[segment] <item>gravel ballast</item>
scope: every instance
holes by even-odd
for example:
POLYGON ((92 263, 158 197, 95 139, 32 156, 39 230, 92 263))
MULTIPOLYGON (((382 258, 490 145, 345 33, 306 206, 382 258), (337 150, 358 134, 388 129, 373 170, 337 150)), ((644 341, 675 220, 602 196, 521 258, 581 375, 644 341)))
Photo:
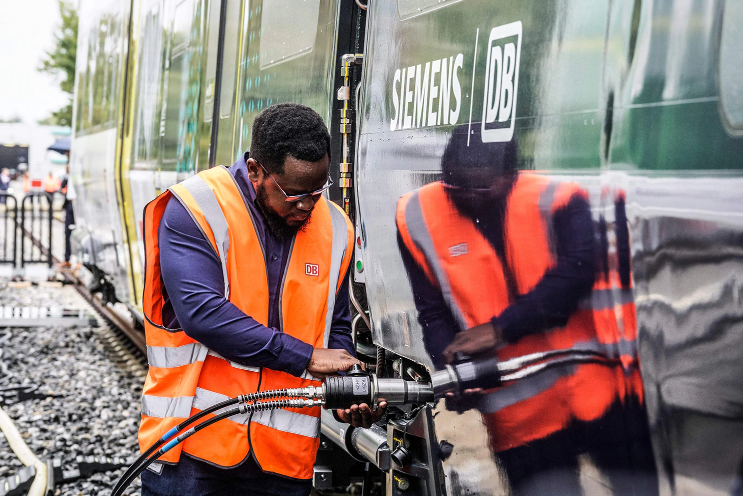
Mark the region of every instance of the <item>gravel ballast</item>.
MULTIPOLYGON (((140 397, 146 371, 139 358, 128 351, 125 341, 105 326, 105 322, 98 318, 99 327, 63 327, 8 328, 0 326, 0 389, 21 385, 39 385, 39 392, 52 394, 56 397, 28 400, 3 407, 21 433, 32 452, 41 460, 61 458, 63 467, 74 468, 76 457, 87 455, 130 458, 138 454, 137 432, 140 416, 140 397)), ((37 286, 25 288, 9 288, 6 281, 0 281, 0 306, 57 306, 92 309, 71 285, 58 288, 37 286)), ((124 469, 95 474, 87 478, 57 486, 56 495, 91 495, 108 494, 124 469)), ((0 479, 12 475, 22 466, 0 433, 0 479)), ((125 494, 139 495, 139 480, 136 480, 125 494)))

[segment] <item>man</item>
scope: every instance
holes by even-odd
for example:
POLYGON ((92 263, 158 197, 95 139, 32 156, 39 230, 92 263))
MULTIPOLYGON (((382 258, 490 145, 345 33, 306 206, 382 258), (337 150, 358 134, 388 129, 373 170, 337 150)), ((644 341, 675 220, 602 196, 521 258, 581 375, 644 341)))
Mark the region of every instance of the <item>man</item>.
MULTIPOLYGON (((491 449, 507 474, 514 494, 581 494, 579 456, 588 452, 594 463, 607 473, 617 494, 651 494, 658 489, 642 400, 642 387, 636 353, 636 331, 627 258, 608 265, 596 245, 587 193, 574 183, 556 181, 534 173, 517 173, 517 151, 514 142, 486 144, 476 134, 468 138, 466 128, 455 130, 442 158, 443 179, 401 198, 397 211, 398 241, 410 279, 427 348, 438 368, 460 355, 496 354, 501 360, 547 351, 568 350, 599 352, 608 358, 600 363, 582 364, 572 363, 553 368, 496 389, 449 400, 448 405, 460 411, 476 406, 483 414, 491 449), (621 293, 619 302, 611 299, 621 293)), ((626 219, 618 213, 615 231, 617 242, 626 241, 626 219)), ((618 245, 615 253, 627 253, 618 245)))
MULTIPOLYGON (((145 449, 183 419, 220 401, 243 393, 318 385, 324 376, 344 371, 356 363, 350 329, 347 271, 352 254, 353 230, 342 210, 321 195, 329 186, 330 136, 320 116, 306 106, 280 103, 265 110, 254 120, 251 151, 229 168, 216 167, 178 184, 149 204, 145 209, 144 228, 147 259, 143 307, 148 320, 146 328, 150 367, 143 394, 140 448, 145 449)), ((231 418, 215 424, 193 436, 163 456, 164 467, 142 474, 142 495, 307 495, 310 491, 314 463, 319 442, 320 410, 314 409, 275 409, 231 418)), ((373 412, 364 404, 337 413, 341 420, 366 427, 380 418, 383 408, 373 412)))
POLYGON ((50 171, 44 181, 44 191, 48 193, 53 194, 59 190, 59 183, 58 179, 54 177, 51 171, 50 171))
MULTIPOLYGON (((71 232, 75 223, 72 201, 76 198, 74 189, 70 183, 69 172, 69 164, 66 168, 66 173, 61 183, 59 190, 64 197, 64 202, 63 206, 65 213, 65 248, 64 261, 62 264, 63 267, 70 267, 71 249, 71 241, 70 243, 71 232)), ((65 154, 69 162, 70 153, 68 150, 65 154)))
MULTIPOLYGON (((3 168, 0 174, 0 192, 7 193, 10 186, 11 179, 10 178, 9 169, 3 168)), ((0 196, 0 204, 5 204, 6 200, 6 196, 0 196)))

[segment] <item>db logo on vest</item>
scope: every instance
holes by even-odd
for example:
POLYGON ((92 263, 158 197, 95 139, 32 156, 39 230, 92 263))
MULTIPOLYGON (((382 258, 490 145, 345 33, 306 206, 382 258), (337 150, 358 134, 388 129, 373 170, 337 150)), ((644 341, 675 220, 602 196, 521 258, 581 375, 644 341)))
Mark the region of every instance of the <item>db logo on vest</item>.
POLYGON ((516 115, 516 106, 522 33, 522 23, 518 21, 505 25, 496 27, 491 30, 488 42, 486 64, 482 117, 481 122, 481 136, 483 142, 507 142, 513 138, 516 115))
POLYGON ((306 275, 310 276, 319 277, 319 265, 315 264, 306 263, 305 266, 305 271, 306 275))

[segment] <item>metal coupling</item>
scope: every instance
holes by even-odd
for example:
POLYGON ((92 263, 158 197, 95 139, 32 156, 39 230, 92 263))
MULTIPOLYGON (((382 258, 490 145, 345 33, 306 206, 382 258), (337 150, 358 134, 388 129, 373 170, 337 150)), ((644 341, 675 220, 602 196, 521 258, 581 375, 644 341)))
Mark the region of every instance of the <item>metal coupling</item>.
POLYGON ((324 386, 309 386, 301 389, 301 394, 294 395, 296 396, 306 398, 324 400, 324 386))

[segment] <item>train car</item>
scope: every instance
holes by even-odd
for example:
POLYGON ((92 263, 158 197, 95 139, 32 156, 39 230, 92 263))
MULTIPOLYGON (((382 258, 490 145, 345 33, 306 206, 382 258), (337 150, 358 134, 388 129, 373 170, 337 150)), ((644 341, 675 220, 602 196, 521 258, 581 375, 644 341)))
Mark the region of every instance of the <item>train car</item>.
MULTIPOLYGON (((477 184, 505 153, 516 158, 516 174, 540 184, 569 185, 587 202, 597 265, 607 274, 603 287, 591 291, 587 304, 615 334, 594 344, 620 362, 626 374, 617 387, 634 391, 637 403, 619 402, 612 424, 599 424, 588 410, 549 435, 566 461, 529 487, 513 482, 545 460, 519 456, 505 445, 519 428, 493 424, 500 414, 526 398, 518 387, 523 375, 488 393, 470 392, 472 402, 450 400, 391 409, 376 434, 362 434, 323 417, 324 443, 317 460, 315 488, 330 489, 377 476, 386 494, 527 494, 548 488, 557 494, 720 494, 732 491, 743 456, 742 348, 737 343, 743 324, 740 300, 743 269, 743 182, 742 7, 730 0, 555 0, 545 1, 429 0, 323 0, 111 0, 81 1, 72 168, 78 198, 75 207, 84 259, 110 297, 126 303, 136 316, 141 310, 143 244, 140 219, 144 205, 167 187, 215 164, 229 165, 249 148, 252 119, 270 104, 289 101, 309 105, 326 119, 333 141, 331 198, 345 208, 357 227, 351 299, 357 311, 353 324, 358 353, 378 375, 425 382, 444 365, 416 280, 428 280, 454 315, 457 294, 474 291, 481 296, 451 326, 465 330, 498 288, 489 278, 490 258, 467 262, 475 246, 458 238, 463 222, 446 225, 443 210, 426 220, 425 209, 412 219, 440 227, 442 246, 407 239, 407 202, 449 187, 443 156, 457 156, 460 178, 473 195, 490 195, 490 183, 477 184), (446 272, 469 263, 481 272, 449 287, 446 272), (612 443, 614 459, 598 449, 575 445, 595 439, 612 443), (570 424, 583 426, 579 437, 560 437, 570 424), (416 279, 411 261, 429 267, 416 279), (650 449, 644 452, 635 441, 647 435, 650 449), (377 466, 365 473, 358 461, 377 466), (607 425, 622 426, 607 436, 607 425)), ((584 369, 581 363, 591 348, 575 359, 523 369, 541 393, 584 369)), ((515 223, 508 229, 528 247, 536 242, 515 223)), ((532 202, 535 214, 552 214, 548 204, 532 202)), ((552 398, 556 410, 570 399, 563 395, 552 398)), ((533 418, 534 432, 545 426, 544 418, 533 418)))

